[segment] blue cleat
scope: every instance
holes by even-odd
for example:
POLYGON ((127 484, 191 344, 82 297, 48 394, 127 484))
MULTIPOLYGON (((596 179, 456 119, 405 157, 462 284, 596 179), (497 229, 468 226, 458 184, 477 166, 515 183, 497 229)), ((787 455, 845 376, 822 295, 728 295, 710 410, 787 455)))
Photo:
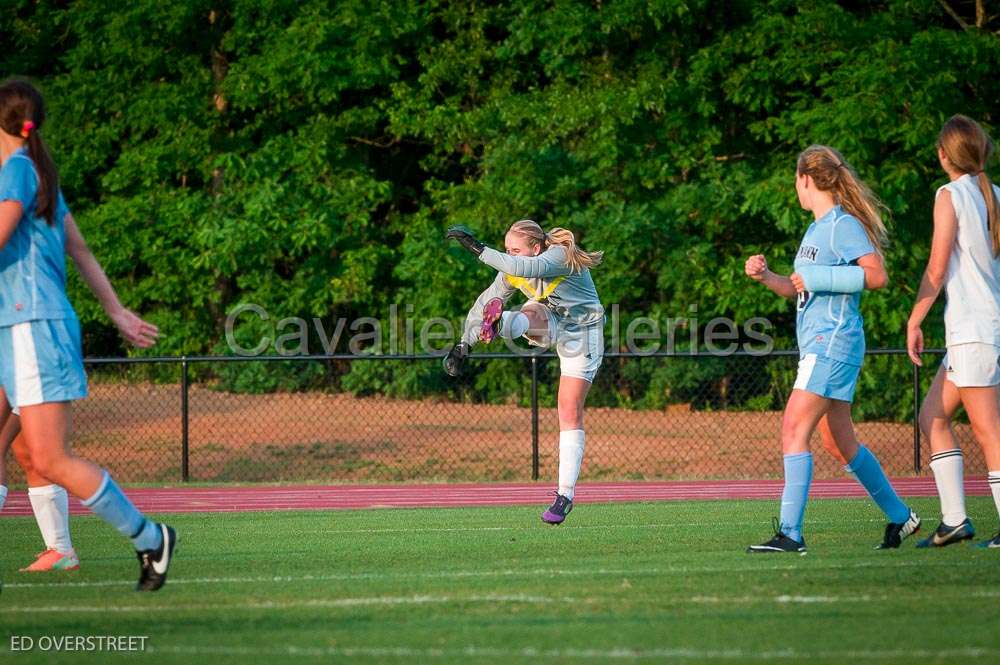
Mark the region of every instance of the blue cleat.
POLYGON ((916 547, 921 548, 942 547, 963 541, 972 539, 975 535, 975 530, 970 520, 967 517, 962 523, 956 526, 947 525, 942 522, 930 536, 918 542, 916 547))
POLYGON ((983 541, 978 543, 977 546, 979 548, 989 549, 996 548, 1000 548, 1000 532, 998 532, 992 539, 983 541))

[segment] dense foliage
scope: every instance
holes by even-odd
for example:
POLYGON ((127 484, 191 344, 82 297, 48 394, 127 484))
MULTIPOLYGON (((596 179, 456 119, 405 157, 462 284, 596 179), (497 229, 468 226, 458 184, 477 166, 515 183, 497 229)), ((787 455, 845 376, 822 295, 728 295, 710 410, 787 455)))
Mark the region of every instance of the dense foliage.
MULTIPOLYGON (((60 166, 64 189, 87 238, 129 306, 149 316, 166 332, 157 354, 228 352, 222 331, 226 316, 237 303, 258 303, 272 318, 242 317, 237 337, 249 346, 283 316, 319 317, 330 331, 338 319, 372 316, 387 324, 390 304, 411 305, 418 326, 431 315, 458 320, 493 274, 441 239, 449 224, 466 222, 496 246, 510 222, 525 217, 576 231, 586 247, 607 252, 595 278, 604 301, 619 304, 622 318, 687 316, 770 317, 780 346, 793 346, 793 307, 744 278, 744 257, 763 251, 776 269, 787 271, 808 218, 797 206, 792 182, 795 154, 813 142, 839 147, 892 210, 893 243, 887 255, 892 285, 863 299, 870 347, 900 346, 905 319, 928 252, 933 191, 942 181, 933 146, 941 122, 956 111, 972 115, 994 130, 1000 93, 1000 21, 976 14, 976 2, 903 0, 877 2, 652 0, 487 2, 326 0, 48 1, 14 0, 0 18, 0 59, 4 73, 26 75, 41 84, 52 108, 44 132, 60 166)), ((413 395, 447 388, 427 368, 381 374, 376 366, 359 363, 346 382, 351 389, 413 395)), ((122 348, 93 300, 76 279, 71 293, 85 326, 88 355, 117 354, 122 348)), ((649 370, 615 373, 615 380, 635 383, 627 390, 601 392, 607 404, 618 394, 646 394, 643 403, 671 401, 651 362, 649 370)), ((508 363, 480 385, 486 398, 507 398, 522 364, 508 363)), ((695 377, 709 393, 726 371, 712 365, 695 377)), ((246 383, 264 389, 289 384, 264 372, 246 383)), ((927 327, 931 343, 943 339, 938 315, 927 327)), ((904 363, 894 363, 898 375, 879 379, 890 385, 908 376, 904 363)), ((344 366, 335 366, 320 381, 341 380, 344 366)), ((311 334, 309 352, 322 352, 311 334)))

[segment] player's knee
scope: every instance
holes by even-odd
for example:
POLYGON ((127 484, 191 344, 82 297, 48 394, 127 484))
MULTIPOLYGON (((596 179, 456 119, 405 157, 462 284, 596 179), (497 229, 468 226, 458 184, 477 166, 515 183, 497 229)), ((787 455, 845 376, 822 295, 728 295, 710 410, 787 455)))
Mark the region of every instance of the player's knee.
POLYGON ((30 450, 30 462, 33 468, 33 472, 54 482, 58 482, 59 471, 62 467, 66 457, 65 453, 60 450, 39 449, 35 448, 30 450))
POLYGON ((558 404, 558 416, 561 423, 576 425, 578 426, 583 421, 583 405, 575 400, 560 400, 558 404))
POLYGON ((13 456, 20 467, 24 470, 25 474, 29 475, 35 472, 35 468, 28 448, 20 437, 13 442, 12 449, 13 456))
POLYGON ((931 410, 922 406, 918 415, 918 424, 921 431, 924 436, 929 438, 934 433, 935 429, 942 426, 947 430, 948 422, 938 423, 939 419, 935 417, 931 410))
POLYGON ((795 442, 802 436, 803 425, 797 419, 790 417, 787 414, 782 418, 781 433, 782 444, 786 446, 795 442))

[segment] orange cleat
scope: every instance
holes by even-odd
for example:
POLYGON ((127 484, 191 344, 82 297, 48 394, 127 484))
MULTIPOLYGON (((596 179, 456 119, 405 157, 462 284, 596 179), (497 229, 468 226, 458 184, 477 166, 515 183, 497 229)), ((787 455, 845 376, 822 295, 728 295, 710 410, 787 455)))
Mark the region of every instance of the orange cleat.
POLYGON ((36 560, 30 565, 24 568, 20 569, 20 572, 38 572, 61 571, 70 571, 79 569, 79 560, 73 549, 65 554, 53 549, 49 549, 38 554, 36 560))

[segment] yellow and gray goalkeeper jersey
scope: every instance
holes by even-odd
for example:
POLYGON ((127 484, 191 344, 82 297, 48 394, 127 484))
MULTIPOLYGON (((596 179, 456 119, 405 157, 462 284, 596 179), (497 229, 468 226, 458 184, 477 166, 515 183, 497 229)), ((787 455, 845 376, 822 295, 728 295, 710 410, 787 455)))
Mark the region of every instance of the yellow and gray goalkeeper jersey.
POLYGON ((537 257, 512 256, 486 247, 479 259, 499 271, 496 279, 477 299, 467 316, 462 340, 473 346, 477 342, 485 304, 494 298, 500 298, 506 303, 518 289, 528 298, 545 306, 557 315, 564 323, 585 326, 597 323, 603 324, 604 309, 600 301, 589 269, 585 268, 576 274, 565 264, 566 252, 563 246, 552 246, 537 257))

